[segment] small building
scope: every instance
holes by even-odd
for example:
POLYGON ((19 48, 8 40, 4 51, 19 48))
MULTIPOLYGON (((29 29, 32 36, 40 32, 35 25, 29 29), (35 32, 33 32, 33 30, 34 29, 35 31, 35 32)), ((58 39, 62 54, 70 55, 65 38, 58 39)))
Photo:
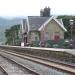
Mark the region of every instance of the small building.
POLYGON ((45 43, 47 41, 51 41, 51 40, 59 42, 57 41, 65 39, 64 38, 64 32, 66 32, 67 31, 64 26, 62 20, 63 19, 58 19, 53 16, 49 17, 35 16, 28 16, 27 19, 24 19, 22 20, 21 29, 22 43, 24 42, 24 45, 36 43, 40 45, 42 44, 40 43, 45 43))

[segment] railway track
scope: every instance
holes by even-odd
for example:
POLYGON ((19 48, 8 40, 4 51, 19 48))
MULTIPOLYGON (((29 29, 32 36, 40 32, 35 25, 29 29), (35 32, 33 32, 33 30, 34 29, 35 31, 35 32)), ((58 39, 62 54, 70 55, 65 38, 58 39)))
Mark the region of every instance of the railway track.
MULTIPOLYGON (((50 59, 44 58, 43 57, 37 56, 38 54, 36 54, 37 50, 39 53, 40 51, 43 52, 42 55, 44 52, 47 52, 49 56, 49 53, 48 52, 51 51, 55 52, 56 50, 57 52, 65 52, 66 50, 65 49, 53 49, 53 48, 45 48, 45 49, 44 48, 38 48, 38 47, 20 47, 19 45, 17 48, 16 46, 13 47, 13 46, 0 46, 0 49, 2 49, 4 53, 4 52, 7 53, 7 54, 4 54, 4 55, 7 55, 8 58, 10 55, 13 55, 14 58, 16 58, 16 56, 21 58, 21 59, 24 59, 24 60, 29 60, 25 62, 31 61, 36 63, 38 63, 42 65, 44 65, 50 68, 56 69, 56 70, 63 71, 64 73, 66 72, 66 73, 69 73, 70 75, 75 75, 75 71, 74 71, 75 70, 75 65, 73 64, 72 66, 71 64, 63 63, 63 62, 58 62, 58 61, 55 61, 51 59, 51 60, 50 59), (36 51, 36 52, 34 52, 35 53, 34 55, 30 53, 29 54, 26 51, 32 52, 31 51, 36 51), (42 62, 44 62, 43 64, 42 62), (51 63, 53 63, 53 65, 51 63), (42 61, 42 62, 39 61, 42 61), (8 50, 6 51, 6 50, 8 50), (43 52, 43 51, 45 51, 43 52), (55 64, 57 64, 55 65, 55 64), (8 55, 7 54, 8 54, 8 55), (35 54, 36 54, 36 55, 35 54)), ((57 74, 57 75, 63 75, 63 74, 57 74)), ((15 59, 12 59, 16 61, 15 59)), ((41 74, 41 75, 44 75, 44 74, 41 74)), ((49 74, 49 75, 52 75, 52 74, 49 74)), ((25 64, 24 62, 23 64, 25 64)), ((34 67, 33 65, 32 67, 34 67)), ((47 75, 46 73, 45 75, 47 75)), ((68 50, 69 51, 70 49, 68 50)), ((12 58, 12 57, 10 59, 12 58)), ((31 65, 29 64, 31 66, 31 65)), ((41 54, 41 53, 40 53, 41 54)), ((19 62, 20 62, 20 61, 19 62)), ((17 62, 18 63, 18 62, 17 62)), ((24 66, 24 65, 23 65, 24 66)), ((28 67, 27 67, 28 68, 28 67)), ((29 68, 30 69, 30 68, 29 68)), ((33 70, 32 70, 33 71, 33 70)), ((35 71, 36 72, 36 71, 35 71)), ((38 73, 39 74, 39 73, 38 73)), ((54 74, 53 74, 54 75, 54 74)), ((56 74, 55 75, 56 75, 56 74)), ((66 75, 67 75, 67 74, 66 75)))
POLYGON ((0 65, 0 75, 8 75, 8 74, 0 65))
POLYGON ((22 55, 29 56, 30 57, 39 59, 47 61, 54 62, 54 63, 66 66, 73 68, 75 68, 75 64, 67 63, 62 61, 62 62, 54 59, 50 59, 38 56, 36 56, 28 54, 20 53, 22 55))
POLYGON ((65 62, 58 60, 52 59, 45 57, 43 57, 35 55, 29 54, 27 53, 14 50, 8 50, 8 51, 17 53, 21 55, 28 56, 34 58, 41 59, 47 61, 53 62, 59 64, 63 64, 61 65, 72 67, 70 68, 75 68, 75 64, 71 63, 68 63, 64 61, 65 62))
MULTIPOLYGON (((11 51, 13 52, 2 50, 4 52, 8 54, 10 54, 21 58, 26 59, 30 61, 31 61, 44 65, 50 68, 53 68, 63 72, 67 73, 71 75, 75 75, 75 68, 73 68, 68 65, 60 63, 52 62, 54 61, 49 61, 43 58, 38 57, 30 55, 26 54, 28 55, 21 54, 17 52, 11 51)), ((37 72, 39 75, 41 74, 37 72)), ((66 75, 67 75, 67 74, 66 73, 66 75)))
POLYGON ((62 62, 54 59, 50 59, 43 57, 33 55, 24 53, 23 52, 19 52, 15 50, 11 51, 13 50, 10 51, 9 49, 8 51, 16 53, 22 55, 34 58, 41 59, 47 61, 53 62, 57 64, 60 64, 61 66, 61 64, 65 66, 68 66, 72 68, 75 68, 75 64, 67 63, 62 61, 62 62))
POLYGON ((21 65, 11 60, 10 60, 7 58, 1 55, 0 56, 0 72, 1 74, 0 75, 40 75, 36 73, 25 67, 24 67, 21 65))

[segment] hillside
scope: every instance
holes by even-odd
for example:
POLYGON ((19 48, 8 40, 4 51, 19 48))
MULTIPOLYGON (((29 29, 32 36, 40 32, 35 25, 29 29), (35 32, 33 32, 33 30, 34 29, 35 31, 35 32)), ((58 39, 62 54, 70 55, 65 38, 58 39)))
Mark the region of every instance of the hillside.
POLYGON ((9 28, 14 25, 22 23, 21 22, 21 18, 17 18, 11 19, 0 18, 0 44, 5 42, 5 33, 4 35, 5 30, 9 28))

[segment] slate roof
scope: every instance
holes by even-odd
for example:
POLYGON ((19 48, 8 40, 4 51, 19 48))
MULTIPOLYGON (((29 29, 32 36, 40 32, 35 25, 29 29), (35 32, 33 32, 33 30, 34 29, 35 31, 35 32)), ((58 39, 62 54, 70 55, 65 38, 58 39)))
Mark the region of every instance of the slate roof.
POLYGON ((43 24, 51 17, 46 17, 34 16, 28 16, 29 25, 30 27, 30 31, 34 30, 38 30, 41 26, 43 24))
POLYGON ((57 19, 53 17, 47 17, 35 16, 28 16, 28 17, 27 21, 26 19, 23 19, 23 23, 22 26, 23 24, 23 29, 27 30, 26 31, 30 30, 28 31, 38 31, 39 29, 40 27, 41 29, 41 25, 42 26, 48 21, 52 19, 55 19, 61 28, 65 31, 67 31, 64 26, 62 20, 63 19, 57 19), (25 28, 26 28, 27 29, 25 29, 25 28))

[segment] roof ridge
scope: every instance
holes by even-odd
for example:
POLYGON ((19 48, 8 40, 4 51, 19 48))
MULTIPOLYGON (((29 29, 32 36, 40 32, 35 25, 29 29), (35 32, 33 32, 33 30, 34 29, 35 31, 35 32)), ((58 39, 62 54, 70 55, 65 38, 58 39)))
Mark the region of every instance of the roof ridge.
POLYGON ((37 16, 27 16, 30 17, 34 17, 45 18, 50 18, 48 17, 37 16))

